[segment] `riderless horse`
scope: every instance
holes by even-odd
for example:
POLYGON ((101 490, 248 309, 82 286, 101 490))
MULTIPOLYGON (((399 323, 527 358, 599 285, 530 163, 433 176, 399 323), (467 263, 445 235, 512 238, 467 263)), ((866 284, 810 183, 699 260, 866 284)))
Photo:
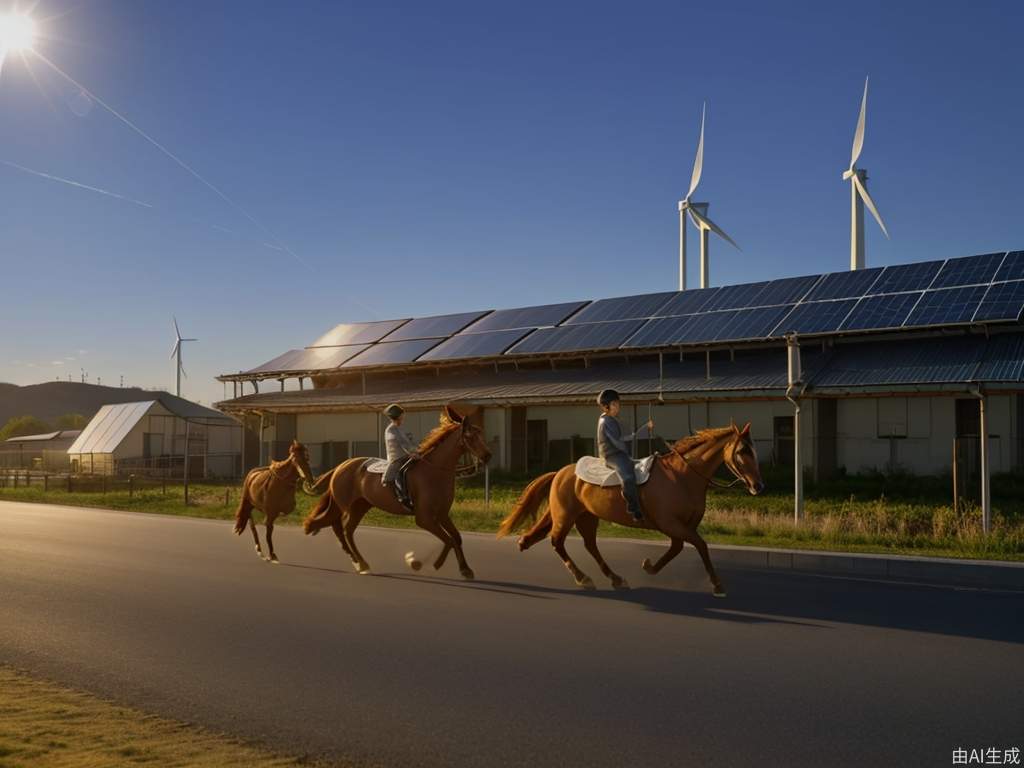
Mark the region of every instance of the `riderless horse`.
POLYGON ((517 530, 526 518, 534 518, 544 500, 548 501, 548 511, 517 541, 521 552, 549 535, 553 547, 579 586, 594 589, 594 583, 571 559, 565 548, 565 539, 574 525, 583 539, 584 545, 615 589, 629 588, 627 582, 607 565, 597 546, 597 531, 600 518, 625 526, 654 528, 672 540, 668 550, 655 564, 646 558, 641 566, 648 574, 656 574, 682 550, 685 542, 691 543, 701 556, 716 597, 725 597, 726 592, 711 562, 706 543, 696 530, 705 513, 707 488, 714 482, 713 475, 723 463, 753 496, 759 494, 764 487, 748 423, 742 430, 735 426, 701 430, 697 434, 677 441, 666 454, 654 459, 648 482, 639 487, 645 519, 636 523, 628 512, 618 487, 605 487, 584 481, 575 475, 575 464, 536 478, 524 491, 510 515, 501 523, 498 538, 517 530))
MULTIPOLYGON (((414 515, 417 526, 437 536, 444 547, 434 563, 435 570, 442 567, 450 551, 454 550, 462 577, 469 579, 474 577, 463 552, 461 535, 450 517, 460 456, 467 451, 486 464, 492 456, 484 440, 482 425, 482 409, 475 407, 461 412, 449 404, 442 410, 439 426, 427 435, 417 450, 422 457, 411 464, 406 479, 406 488, 413 502, 412 512, 399 503, 393 491, 382 484, 382 474, 371 469, 383 469, 371 458, 351 458, 307 488, 307 492, 315 492, 327 482, 328 488, 304 523, 304 531, 310 535, 330 526, 359 574, 368 574, 371 568, 356 546, 353 534, 365 514, 374 507, 396 515, 414 515)), ((412 552, 406 556, 406 563, 416 571, 421 566, 412 552)))

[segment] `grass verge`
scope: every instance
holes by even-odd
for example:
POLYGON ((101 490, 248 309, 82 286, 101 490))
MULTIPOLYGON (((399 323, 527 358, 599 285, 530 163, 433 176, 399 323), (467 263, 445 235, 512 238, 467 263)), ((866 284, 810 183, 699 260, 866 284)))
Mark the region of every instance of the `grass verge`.
POLYGON ((160 718, 110 703, 90 695, 31 677, 7 667, 0 666, 0 768, 107 768, 148 765, 170 768, 287 768, 294 766, 327 766, 304 758, 277 756, 263 750, 189 724, 160 718))
MULTIPOLYGON (((880 476, 854 476, 832 485, 822 484, 810 490, 805 501, 805 520, 798 526, 792 520, 791 478, 768 476, 770 491, 755 498, 738 489, 712 491, 708 496, 708 510, 700 529, 708 542, 733 545, 1024 561, 1024 507, 1021 480, 1011 475, 992 480, 997 502, 993 511, 993 532, 983 534, 978 505, 963 503, 956 509, 941 501, 945 483, 940 479, 880 476)), ((231 520, 238 500, 238 486, 193 485, 187 508, 180 485, 137 491, 75 492, 37 487, 0 488, 0 500, 39 502, 231 520)), ((480 477, 458 484, 452 519, 464 531, 494 532, 529 479, 497 476, 492 478, 490 506, 486 505, 480 477)), ((664 540, 660 533, 602 523, 601 535, 664 540)), ((412 518, 373 511, 365 518, 367 524, 401 528, 415 527, 412 518)), ((280 522, 299 523, 316 500, 299 492, 295 512, 280 522)))

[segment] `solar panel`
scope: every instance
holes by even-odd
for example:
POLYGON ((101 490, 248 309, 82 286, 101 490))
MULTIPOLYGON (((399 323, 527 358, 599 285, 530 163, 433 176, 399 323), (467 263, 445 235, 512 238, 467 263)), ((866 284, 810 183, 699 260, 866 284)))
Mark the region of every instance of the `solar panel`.
POLYGON ((277 369, 283 371, 304 371, 327 370, 336 368, 358 354, 369 348, 370 344, 362 344, 339 347, 312 347, 301 351, 301 354, 287 361, 287 366, 277 369))
POLYGON ((1024 306, 1024 279, 1010 282, 995 283, 989 288, 973 318, 973 322, 1005 320, 1019 320, 1024 306))
POLYGON ((650 320, 633 336, 622 346, 625 348, 672 346, 686 341, 685 328, 700 315, 689 315, 678 317, 666 317, 650 320))
POLYGON ((282 354, 263 364, 245 372, 248 373, 258 373, 279 371, 288 369, 289 363, 303 354, 306 351, 302 349, 294 349, 282 354))
POLYGON ((550 353, 618 348, 644 324, 643 320, 637 319, 578 325, 566 325, 553 328, 545 328, 536 330, 509 350, 507 354, 525 354, 550 353))
POLYGON ((1024 251, 1015 251, 1007 254, 994 279, 994 282, 1009 281, 1011 280, 1024 279, 1024 251))
POLYGON ((904 326, 945 325, 970 322, 987 290, 987 286, 973 286, 926 291, 905 322, 904 326))
POLYGON ((374 343, 403 324, 408 320, 396 320, 341 324, 336 326, 312 343, 309 347, 343 346, 341 345, 374 343))
POLYGON ((903 294, 865 297, 861 299, 843 324, 840 330, 877 329, 897 328, 901 326, 909 314, 917 300, 922 296, 922 292, 903 294))
POLYGON ((824 275, 821 281, 810 292, 805 298, 806 301, 812 301, 847 298, 858 298, 868 293, 878 276, 884 271, 882 267, 875 268, 832 273, 824 275))
POLYGON ((710 342, 716 340, 722 329, 738 314, 738 310, 729 310, 716 312, 692 316, 692 319, 680 333, 679 343, 695 343, 710 342))
POLYGON ((674 297, 659 310, 656 316, 665 317, 670 317, 691 314, 701 311, 705 304, 721 289, 717 287, 704 289, 694 289, 677 292, 674 297))
POLYGON ((939 272, 931 286, 933 288, 942 288, 986 284, 990 284, 1006 253, 1000 252, 990 254, 952 259, 948 260, 939 272))
POLYGON ((882 274, 871 287, 871 294, 893 293, 920 290, 928 288, 943 265, 942 261, 926 262, 885 267, 882 274))
POLYGON ((589 302, 582 301, 493 311, 465 328, 461 333, 474 333, 486 331, 522 328, 533 328, 558 325, 589 302))
POLYGON ((384 342, 444 337, 453 335, 484 315, 484 311, 450 314, 413 319, 382 338, 384 342))
POLYGON ((638 295, 619 298, 611 298, 594 301, 568 319, 565 324, 574 324, 615 320, 650 318, 661 314, 658 310, 665 305, 668 300, 675 296, 676 292, 659 293, 638 295))
POLYGON ((342 367, 352 367, 411 363, 422 354, 439 343, 442 339, 418 339, 395 342, 384 342, 372 345, 359 354, 345 362, 342 367))
POLYGON ((793 308, 793 304, 780 306, 756 308, 737 311, 734 317, 729 320, 715 337, 719 341, 732 341, 761 339, 769 336, 782 318, 793 308))
POLYGON ((418 361, 435 361, 472 358, 501 355, 511 346, 529 333, 531 329, 514 329, 481 333, 455 335, 430 350, 420 357, 418 361))
POLYGON ((763 291, 768 284, 767 280, 762 282, 745 284, 722 287, 702 308, 701 312, 748 307, 756 296, 763 291))
POLYGON ((763 291, 756 296, 749 306, 769 306, 787 304, 792 304, 801 300, 807 293, 819 280, 821 276, 810 276, 782 279, 770 281, 763 291))
POLYGON ((807 302, 796 306, 779 324, 774 335, 782 335, 789 332, 794 332, 800 334, 824 333, 836 331, 856 304, 858 299, 845 299, 835 301, 807 302))

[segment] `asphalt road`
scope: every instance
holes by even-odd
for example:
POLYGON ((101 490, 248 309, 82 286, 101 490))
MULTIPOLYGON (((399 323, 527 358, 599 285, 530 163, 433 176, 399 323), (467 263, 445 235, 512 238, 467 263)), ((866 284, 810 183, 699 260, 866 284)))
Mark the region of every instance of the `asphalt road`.
POLYGON ((695 552, 689 548, 658 577, 648 577, 637 566, 661 545, 605 540, 605 555, 633 585, 631 592, 611 592, 577 539, 569 550, 602 587, 596 593, 578 591, 548 545, 520 555, 512 542, 469 535, 466 552, 478 576, 474 583, 459 579, 453 558, 441 575, 406 570, 403 553, 433 554, 438 548, 426 534, 366 528, 359 542, 377 575, 356 576, 328 530, 311 539, 294 526, 278 527, 275 536, 280 566, 257 560, 249 538, 236 538, 230 523, 0 502, 0 661, 156 713, 199 723, 289 751, 331 756, 355 765, 454 766, 949 766, 954 747, 1024 747, 1024 595, 721 569, 730 597, 713 599, 695 552))

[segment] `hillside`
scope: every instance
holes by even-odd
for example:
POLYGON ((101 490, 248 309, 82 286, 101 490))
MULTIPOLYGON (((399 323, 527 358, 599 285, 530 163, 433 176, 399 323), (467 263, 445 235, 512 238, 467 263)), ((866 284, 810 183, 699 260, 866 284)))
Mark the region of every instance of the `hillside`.
POLYGON ((15 416, 31 415, 51 423, 59 416, 70 413, 78 413, 90 419, 104 404, 139 401, 155 399, 157 393, 135 388, 124 388, 101 386, 86 383, 53 381, 24 387, 0 382, 0 426, 15 416))

